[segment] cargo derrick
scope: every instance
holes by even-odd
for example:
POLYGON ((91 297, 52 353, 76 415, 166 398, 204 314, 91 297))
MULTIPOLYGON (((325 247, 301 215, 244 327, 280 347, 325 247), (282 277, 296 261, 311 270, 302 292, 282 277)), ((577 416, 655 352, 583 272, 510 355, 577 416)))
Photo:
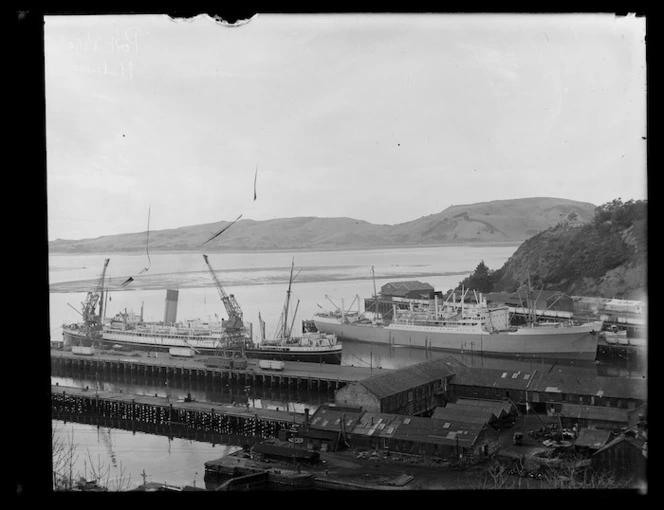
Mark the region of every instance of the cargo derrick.
POLYGON ((247 338, 246 335, 246 329, 243 322, 243 313, 234 296, 226 293, 209 262, 206 253, 203 257, 212 277, 228 316, 228 320, 223 322, 222 335, 222 339, 225 343, 220 347, 220 355, 227 357, 245 357, 244 350, 247 338))

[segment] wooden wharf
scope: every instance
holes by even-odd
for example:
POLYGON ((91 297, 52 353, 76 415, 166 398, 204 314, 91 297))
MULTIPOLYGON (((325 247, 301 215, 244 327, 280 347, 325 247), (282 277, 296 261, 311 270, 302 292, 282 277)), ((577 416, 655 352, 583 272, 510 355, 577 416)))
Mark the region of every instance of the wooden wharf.
POLYGON ((51 364, 53 372, 99 374, 122 374, 139 376, 158 377, 163 380, 176 381, 208 380, 214 382, 250 386, 256 385, 289 388, 305 388, 309 390, 336 390, 349 383, 359 381, 380 373, 385 369, 380 369, 305 362, 285 361, 283 370, 266 370, 259 367, 258 360, 247 360, 246 369, 214 367, 205 366, 203 359, 173 358, 161 352, 157 357, 149 357, 144 353, 137 354, 97 353, 91 356, 83 356, 51 348, 51 364))
MULTIPOLYGON (((222 443, 218 436, 223 436, 224 444, 229 436, 251 437, 257 440, 277 438, 282 429, 297 431, 305 423, 306 415, 291 412, 268 409, 259 409, 206 402, 175 400, 164 397, 145 396, 121 392, 95 391, 80 388, 51 385, 51 413, 53 419, 106 426, 128 430, 152 433, 174 437, 192 438, 214 443, 222 443)), ((245 444, 252 441, 242 440, 236 444, 245 444)))

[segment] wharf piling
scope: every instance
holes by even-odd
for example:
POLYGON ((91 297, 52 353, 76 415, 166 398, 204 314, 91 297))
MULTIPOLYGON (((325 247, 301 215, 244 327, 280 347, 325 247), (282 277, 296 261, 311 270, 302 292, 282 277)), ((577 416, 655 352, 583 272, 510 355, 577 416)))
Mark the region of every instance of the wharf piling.
POLYGON ((52 373, 58 375, 85 375, 106 377, 113 376, 121 376, 127 378, 154 378, 175 383, 192 382, 202 382, 224 385, 275 387, 327 391, 334 391, 349 383, 363 379, 372 375, 369 369, 301 362, 286 362, 283 371, 276 373, 260 369, 256 362, 250 362, 245 369, 204 366, 199 360, 176 360, 167 358, 125 357, 110 354, 85 357, 78 356, 69 352, 51 350, 51 365, 52 373))
POLYGON ((303 424, 305 418, 286 411, 279 411, 260 409, 249 410, 245 408, 206 403, 170 401, 166 398, 135 395, 111 392, 100 392, 92 393, 82 389, 51 386, 51 408, 53 418, 80 423, 89 423, 136 431, 154 433, 171 437, 182 437, 191 438, 192 434, 207 437, 206 441, 215 442, 216 436, 241 436, 259 439, 276 439, 282 429, 299 429, 303 424))

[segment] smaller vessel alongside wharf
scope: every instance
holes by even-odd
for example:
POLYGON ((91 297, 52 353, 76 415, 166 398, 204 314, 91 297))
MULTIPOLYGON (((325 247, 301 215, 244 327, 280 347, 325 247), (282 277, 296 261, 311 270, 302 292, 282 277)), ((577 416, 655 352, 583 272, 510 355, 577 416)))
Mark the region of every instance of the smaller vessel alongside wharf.
POLYGON ((294 265, 294 260, 291 269, 285 303, 275 333, 272 338, 266 338, 265 331, 265 325, 259 314, 260 332, 260 341, 244 348, 244 353, 249 358, 254 358, 274 360, 305 361, 323 363, 340 364, 342 355, 342 345, 334 334, 308 331, 298 335, 293 334, 293 329, 299 305, 299 299, 296 305, 289 325, 289 317, 294 265))

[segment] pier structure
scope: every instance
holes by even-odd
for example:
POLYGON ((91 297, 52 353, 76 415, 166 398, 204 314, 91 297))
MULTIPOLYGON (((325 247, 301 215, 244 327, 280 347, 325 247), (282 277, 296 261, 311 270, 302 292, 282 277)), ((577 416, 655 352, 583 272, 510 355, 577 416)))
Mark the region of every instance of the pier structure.
POLYGON ((168 436, 201 440, 218 443, 245 444, 253 441, 277 438, 281 429, 299 430, 307 418, 301 414, 267 409, 256 409, 205 402, 188 401, 187 399, 174 401, 166 397, 145 396, 119 392, 93 392, 83 389, 53 385, 51 389, 51 412, 54 419, 84 423, 168 436))
POLYGON ((367 378, 375 374, 376 370, 368 368, 298 362, 284 362, 283 370, 266 370, 259 368, 257 360, 248 360, 245 369, 225 367, 210 367, 195 359, 174 359, 165 354, 159 357, 132 357, 107 354, 96 354, 92 356, 81 356, 65 351, 51 350, 52 373, 101 375, 122 375, 141 377, 152 377, 167 381, 207 381, 224 385, 276 387, 328 391, 334 391, 349 383, 367 378))

